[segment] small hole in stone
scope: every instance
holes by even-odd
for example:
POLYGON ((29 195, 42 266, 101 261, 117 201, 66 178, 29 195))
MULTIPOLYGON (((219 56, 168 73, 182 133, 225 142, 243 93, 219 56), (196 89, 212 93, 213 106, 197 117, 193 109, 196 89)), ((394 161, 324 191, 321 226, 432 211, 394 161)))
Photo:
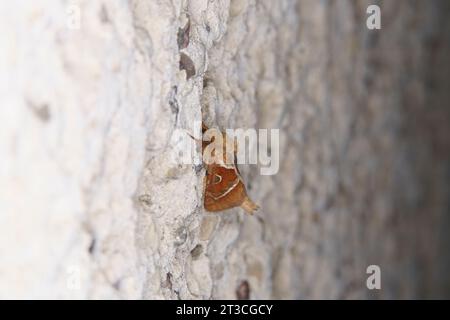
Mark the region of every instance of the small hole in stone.
POLYGON ((185 70, 186 74, 186 79, 188 80, 196 74, 195 66, 193 61, 192 60, 189 56, 182 52, 180 55, 179 69, 181 70, 185 70))
POLYGON ((91 254, 93 254, 95 250, 96 246, 96 240, 97 239, 93 238, 89 246, 88 251, 91 254))
POLYGON ((247 280, 243 280, 239 285, 236 290, 236 296, 238 300, 248 300, 250 296, 250 288, 249 284, 247 280))
POLYGON ((108 23, 110 21, 109 18, 107 10, 105 6, 103 5, 102 4, 99 15, 100 19, 101 22, 104 23, 108 23))
POLYGON ((32 110, 35 116, 43 122, 48 122, 51 118, 50 108, 48 104, 43 103, 38 105, 31 101, 27 101, 27 103, 28 107, 32 110))
POLYGON ((206 88, 210 82, 211 80, 209 78, 205 77, 203 79, 203 88, 206 88))
POLYGON ((187 239, 187 235, 188 236, 186 228, 184 226, 180 226, 175 232, 175 246, 179 246, 185 243, 187 239))
POLYGON ((139 203, 145 207, 149 207, 153 204, 152 203, 150 195, 146 194, 143 194, 138 197, 138 201, 141 202, 139 203))
POLYGON ((115 290, 120 291, 121 285, 121 279, 119 279, 115 281, 112 285, 115 290))
POLYGON ((202 245, 198 244, 191 250, 191 255, 193 259, 197 259, 203 252, 203 248, 202 245))
POLYGON ((162 283, 162 287, 167 289, 172 290, 172 275, 169 271, 166 275, 166 280, 162 283))

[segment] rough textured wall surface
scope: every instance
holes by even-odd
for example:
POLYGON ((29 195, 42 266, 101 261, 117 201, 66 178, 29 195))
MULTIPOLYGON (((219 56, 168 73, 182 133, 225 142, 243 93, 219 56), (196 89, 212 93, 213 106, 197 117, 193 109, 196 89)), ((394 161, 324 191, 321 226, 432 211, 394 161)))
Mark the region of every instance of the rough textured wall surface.
POLYGON ((450 148, 448 75, 450 50, 449 1, 374 1, 382 8, 382 30, 366 29, 366 8, 373 1, 294 1, 201 0, 51 1, 0 3, 0 154, 0 298, 111 298, 186 299, 237 298, 237 289, 248 283, 251 298, 412 298, 449 296, 450 148), (280 173, 262 177, 256 166, 241 166, 250 196, 262 207, 255 217, 246 216, 240 208, 212 215, 202 208, 202 181, 205 171, 198 165, 179 165, 170 160, 178 142, 173 136, 178 128, 194 134, 194 121, 202 120, 220 128, 280 128, 280 173), (366 289, 366 267, 372 264, 381 266, 382 289, 374 292, 366 289), (178 32, 189 24, 189 42, 178 32), (79 8, 79 26, 72 24, 79 8))

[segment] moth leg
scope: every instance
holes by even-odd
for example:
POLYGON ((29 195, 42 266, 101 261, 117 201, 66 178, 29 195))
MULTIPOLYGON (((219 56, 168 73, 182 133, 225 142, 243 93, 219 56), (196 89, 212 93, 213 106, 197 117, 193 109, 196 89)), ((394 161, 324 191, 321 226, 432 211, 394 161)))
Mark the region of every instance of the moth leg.
POLYGON ((205 176, 203 178, 203 194, 205 194, 206 190, 206 178, 207 178, 205 173, 205 176))
POLYGON ((206 167, 205 174, 203 178, 203 194, 205 198, 206 194, 206 190, 207 184, 208 175, 212 173, 208 172, 208 167, 206 167))
POLYGON ((247 214, 253 215, 254 212, 259 209, 259 206, 252 201, 247 195, 244 200, 240 206, 241 206, 241 208, 245 210, 247 214))

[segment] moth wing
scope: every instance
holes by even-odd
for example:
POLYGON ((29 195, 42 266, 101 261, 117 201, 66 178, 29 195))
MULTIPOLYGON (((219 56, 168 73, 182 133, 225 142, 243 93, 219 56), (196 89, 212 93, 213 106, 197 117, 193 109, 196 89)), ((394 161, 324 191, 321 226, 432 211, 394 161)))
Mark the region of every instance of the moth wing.
POLYGON ((220 165, 211 165, 208 169, 206 178, 204 204, 206 210, 214 212, 223 210, 239 206, 244 202, 246 195, 245 187, 240 177, 234 168, 227 168, 220 165))

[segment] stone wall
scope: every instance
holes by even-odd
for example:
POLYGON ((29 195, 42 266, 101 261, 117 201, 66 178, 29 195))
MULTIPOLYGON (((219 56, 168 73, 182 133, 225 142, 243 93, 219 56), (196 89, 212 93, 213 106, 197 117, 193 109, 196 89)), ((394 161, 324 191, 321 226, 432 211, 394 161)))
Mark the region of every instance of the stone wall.
POLYGON ((51 0, 0 3, 0 154, 0 298, 232 299, 241 297, 247 286, 252 299, 365 298, 410 298, 449 297, 450 155, 450 115, 448 86, 450 46, 449 1, 313 1, 192 0, 124 1, 51 0), (195 165, 179 165, 170 160, 177 143, 173 137, 178 128, 194 134, 194 122, 202 120, 220 128, 280 128, 280 171, 274 176, 262 176, 255 165, 240 166, 249 194, 261 207, 256 216, 248 216, 239 208, 216 214, 205 212, 202 205, 203 167, 195 165), (366 286, 366 267, 373 264, 381 267, 383 289, 370 291, 366 286), (381 6, 382 30, 368 30, 366 9, 371 3, 381 6))

